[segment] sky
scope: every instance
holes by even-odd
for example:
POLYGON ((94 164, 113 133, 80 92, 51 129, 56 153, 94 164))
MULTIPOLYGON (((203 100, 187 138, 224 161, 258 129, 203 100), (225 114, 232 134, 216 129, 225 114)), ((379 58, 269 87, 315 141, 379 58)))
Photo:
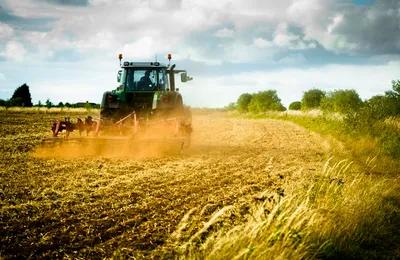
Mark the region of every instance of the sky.
POLYGON ((17 87, 25 83, 29 85, 33 103, 50 99, 53 103, 64 102, 74 103, 86 101, 100 103, 103 92, 117 88, 116 78, 119 67, 118 54, 122 52, 125 61, 154 61, 157 54, 158 61, 167 63, 167 54, 171 52, 176 69, 186 69, 194 80, 178 86, 186 104, 195 107, 223 107, 236 100, 242 94, 272 89, 276 90, 284 105, 300 100, 304 92, 313 88, 331 91, 338 89, 355 89, 364 100, 391 89, 391 80, 400 79, 400 0, 218 0, 5 0, 0 0, 0 99, 9 100, 17 87))

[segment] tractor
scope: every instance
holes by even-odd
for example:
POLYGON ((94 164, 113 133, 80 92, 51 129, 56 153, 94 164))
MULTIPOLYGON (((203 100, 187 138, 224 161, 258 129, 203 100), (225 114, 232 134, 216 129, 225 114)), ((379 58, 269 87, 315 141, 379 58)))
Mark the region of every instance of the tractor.
MULTIPOLYGON (((104 92, 101 105, 101 118, 107 120, 116 121, 128 115, 134 111, 138 117, 149 119, 153 117, 162 117, 166 118, 178 116, 182 116, 189 113, 183 104, 182 96, 175 84, 175 74, 180 74, 181 82, 186 82, 192 80, 192 77, 187 76, 186 70, 175 70, 175 65, 167 65, 157 62, 134 62, 124 61, 121 66, 121 70, 118 71, 117 78, 118 86, 115 90, 104 92)), ((171 59, 170 53, 167 59, 171 59)), ((122 55, 119 58, 121 64, 122 55)))
POLYGON ((43 138, 42 143, 61 142, 69 141, 76 142, 91 140, 98 140, 117 139, 122 141, 137 139, 144 136, 148 137, 151 132, 151 138, 157 139, 157 137, 178 142, 182 148, 190 146, 190 137, 192 130, 192 119, 190 109, 184 105, 182 96, 175 84, 175 76, 180 74, 180 80, 184 83, 194 79, 188 76, 186 70, 175 70, 176 65, 170 65, 171 54, 168 54, 168 65, 157 62, 138 62, 122 61, 122 54, 119 54, 120 69, 117 74, 117 89, 106 91, 103 95, 100 110, 100 118, 96 119, 90 116, 83 120, 78 118, 75 124, 69 117, 55 122, 52 127, 53 136, 43 138), (80 133, 78 137, 70 134, 75 130, 80 133), (65 129, 65 135, 61 135, 65 129))

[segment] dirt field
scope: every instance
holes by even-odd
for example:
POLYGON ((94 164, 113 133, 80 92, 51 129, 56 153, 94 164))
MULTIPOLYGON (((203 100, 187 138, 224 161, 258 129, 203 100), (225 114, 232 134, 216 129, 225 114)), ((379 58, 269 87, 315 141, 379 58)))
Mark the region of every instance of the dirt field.
POLYGON ((229 204, 241 209, 220 225, 233 225, 243 220, 248 211, 248 203, 257 200, 262 200, 266 191, 278 198, 285 195, 285 185, 299 178, 306 178, 323 165, 330 155, 331 149, 328 143, 319 136, 291 123, 274 120, 249 120, 229 118, 217 113, 194 115, 192 146, 181 155, 177 154, 162 156, 156 154, 146 157, 127 154, 123 157, 103 156, 71 156, 67 158, 49 156, 37 158, 34 151, 42 136, 49 133, 48 125, 60 115, 11 113, 1 112, 0 117, 0 203, 1 207, 0 224, 0 257, 9 258, 77 257, 88 258, 100 258, 116 256, 153 257, 175 256, 178 244, 186 240, 217 210, 229 204), (197 212, 195 221, 190 229, 175 231, 184 215, 192 209, 197 212))

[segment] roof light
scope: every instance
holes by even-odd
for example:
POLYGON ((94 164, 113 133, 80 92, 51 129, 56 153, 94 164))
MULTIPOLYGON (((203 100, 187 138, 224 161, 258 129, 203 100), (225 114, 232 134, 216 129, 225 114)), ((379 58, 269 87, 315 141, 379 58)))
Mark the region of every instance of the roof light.
POLYGON ((168 54, 168 60, 171 60, 172 59, 172 55, 170 54, 168 54))
POLYGON ((154 62, 154 66, 159 66, 161 64, 158 62, 154 62))
POLYGON ((124 62, 123 65, 125 66, 129 66, 129 62, 124 62))
POLYGON ((120 61, 123 57, 123 54, 119 54, 118 57, 120 61))

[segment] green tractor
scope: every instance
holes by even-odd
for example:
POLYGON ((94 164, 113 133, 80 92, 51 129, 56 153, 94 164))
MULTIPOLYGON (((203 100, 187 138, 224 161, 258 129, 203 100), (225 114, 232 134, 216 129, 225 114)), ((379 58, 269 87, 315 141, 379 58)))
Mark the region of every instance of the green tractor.
MULTIPOLYGON (((118 87, 114 90, 105 92, 102 98, 100 116, 99 120, 89 116, 83 120, 78 118, 76 123, 67 118, 54 122, 52 128, 53 135, 43 139, 42 143, 65 142, 65 141, 80 142, 106 140, 119 140, 124 141, 128 140, 155 139, 159 138, 179 143, 182 148, 190 146, 190 138, 192 130, 192 119, 190 109, 184 106, 182 96, 175 84, 175 76, 180 74, 181 82, 187 82, 193 79, 187 75, 186 70, 176 70, 174 65, 167 65, 157 62, 134 62, 124 61, 121 65, 122 53, 119 57, 121 68, 118 72, 117 77, 118 87), (79 136, 71 134, 75 130, 79 131, 79 136), (65 136, 60 135, 65 130, 65 136), (81 135, 85 132, 86 136, 81 135)), ((169 53, 168 58, 170 63, 171 57, 169 53)))
MULTIPOLYGON (((175 75, 180 74, 181 82, 186 82, 193 79, 187 75, 186 70, 175 70, 175 65, 167 65, 157 62, 134 62, 124 61, 121 66, 121 70, 118 71, 117 80, 119 85, 115 90, 104 92, 101 105, 101 120, 110 120, 115 122, 134 112, 138 118, 150 119, 156 117, 168 118, 178 116, 187 116, 191 113, 184 107, 182 96, 175 84, 175 75)), ((119 55, 120 63, 123 55, 119 55)), ((171 60, 171 55, 168 55, 168 59, 171 60)))

